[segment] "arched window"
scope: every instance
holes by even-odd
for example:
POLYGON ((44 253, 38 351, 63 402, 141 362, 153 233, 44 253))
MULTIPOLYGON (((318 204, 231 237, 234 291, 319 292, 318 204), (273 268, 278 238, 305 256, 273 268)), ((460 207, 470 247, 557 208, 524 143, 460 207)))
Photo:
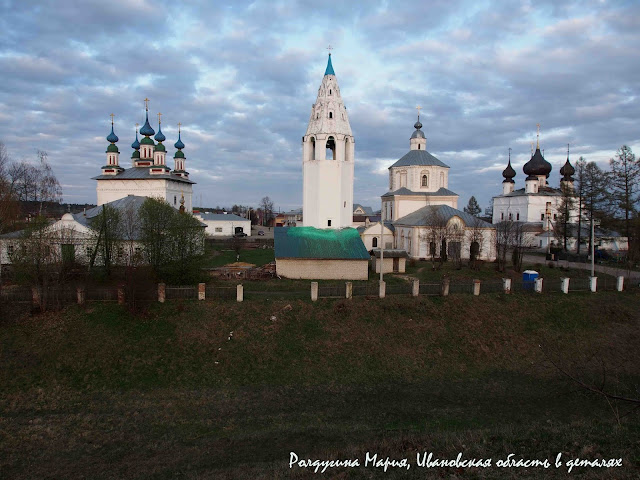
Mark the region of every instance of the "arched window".
POLYGON ((378 246, 378 239, 377 237, 373 237, 372 242, 372 247, 374 248, 378 246))
POLYGON ((329 118, 332 119, 333 117, 333 112, 329 112, 329 118))
POLYGON ((420 150, 421 149, 421 145, 419 143, 418 145, 418 149, 420 150))
POLYGON ((332 95, 332 91, 333 90, 329 89, 329 95, 332 95))
POLYGON ((425 174, 426 175, 422 175, 421 182, 421 186, 424 187, 428 187, 428 176, 425 174))
POLYGON ((510 214, 509 212, 509 220, 511 221, 513 217, 511 212, 510 214))
POLYGON ((310 156, 311 160, 315 160, 316 158, 316 145, 315 138, 313 137, 311 137, 311 154, 310 156))
POLYGON ((502 212, 501 215, 501 220, 504 220, 504 212, 502 212))
POLYGON ((520 219, 520 215, 518 211, 516 214, 516 220, 519 221, 520 219))
POLYGON ((335 140, 333 136, 329 136, 326 145, 326 159, 329 159, 336 160, 336 149, 335 140))

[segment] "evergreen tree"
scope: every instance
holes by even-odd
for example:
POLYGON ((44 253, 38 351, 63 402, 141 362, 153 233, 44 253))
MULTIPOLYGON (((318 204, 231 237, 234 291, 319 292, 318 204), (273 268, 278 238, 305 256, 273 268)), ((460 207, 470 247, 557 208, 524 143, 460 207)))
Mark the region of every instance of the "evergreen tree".
POLYGON ((464 208, 464 212, 468 213, 474 216, 476 216, 480 214, 482 210, 481 209, 477 201, 474 196, 471 196, 469 200, 468 205, 464 208))
POLYGON ((617 152, 615 157, 609 160, 611 169, 608 176, 609 195, 613 211, 613 215, 619 222, 620 231, 628 238, 630 253, 635 252, 635 243, 633 223, 635 217, 637 213, 638 191, 637 183, 640 179, 640 162, 636 160, 635 156, 630 147, 623 145, 617 152))

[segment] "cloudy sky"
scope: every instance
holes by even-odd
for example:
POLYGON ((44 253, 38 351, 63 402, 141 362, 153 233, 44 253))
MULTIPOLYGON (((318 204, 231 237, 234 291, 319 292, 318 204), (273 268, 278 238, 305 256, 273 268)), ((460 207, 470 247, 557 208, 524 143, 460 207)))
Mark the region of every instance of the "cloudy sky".
POLYGON ((517 187, 523 186, 522 165, 528 160, 537 122, 541 124, 541 147, 554 167, 549 181, 556 186, 569 142, 573 161, 580 156, 605 164, 621 145, 627 144, 640 154, 640 2, 595 1, 383 1, 349 2, 341 1, 167 2, 161 0, 59 1, 0 0, 0 72, 0 138, 14 159, 35 160, 36 149, 45 150, 63 187, 65 202, 96 202, 94 177, 105 162, 106 136, 110 130, 110 114, 114 112, 122 165, 129 168, 135 122, 144 123, 144 97, 149 97, 152 126, 157 129, 156 112, 161 112, 170 158, 180 121, 188 169, 196 182, 194 203, 208 206, 257 203, 268 194, 282 210, 302 206, 301 143, 326 65, 328 44, 333 45, 333 63, 356 141, 355 202, 376 207, 388 186, 387 168, 407 151, 418 104, 429 151, 451 167, 450 188, 460 195, 460 208, 475 194, 484 209, 501 190, 502 172, 511 146, 517 187))

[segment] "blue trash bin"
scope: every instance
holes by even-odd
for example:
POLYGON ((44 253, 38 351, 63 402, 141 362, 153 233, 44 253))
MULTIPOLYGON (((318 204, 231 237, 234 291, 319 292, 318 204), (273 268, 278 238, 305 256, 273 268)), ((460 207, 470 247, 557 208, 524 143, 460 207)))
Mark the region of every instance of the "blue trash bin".
POLYGON ((523 272, 523 289, 526 290, 534 290, 535 280, 538 278, 539 274, 538 272, 531 270, 527 270, 523 272))

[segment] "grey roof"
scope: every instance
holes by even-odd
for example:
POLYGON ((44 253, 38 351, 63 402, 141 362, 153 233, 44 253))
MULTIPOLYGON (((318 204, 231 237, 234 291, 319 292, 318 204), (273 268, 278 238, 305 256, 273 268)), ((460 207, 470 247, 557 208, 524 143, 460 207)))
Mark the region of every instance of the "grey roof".
MULTIPOLYGON (((376 223, 379 223, 379 217, 376 221, 372 221, 369 225, 361 226, 359 226, 355 229, 357 229, 359 233, 361 233, 365 230, 369 228, 376 223)), ((385 221, 384 223, 385 227, 386 227, 393 232, 395 232, 395 227, 392 222, 385 221)))
POLYGON ((360 204, 353 204, 353 208, 354 212, 358 207, 362 208, 366 215, 373 215, 373 211, 372 207, 367 207, 360 204))
POLYGON ((417 192, 409 190, 405 187, 402 187, 396 191, 388 192, 381 197, 390 197, 395 195, 416 196, 458 196, 456 193, 443 187, 442 187, 435 192, 417 192))
POLYGON ((226 214, 208 213, 210 212, 202 213, 202 212, 196 215, 200 216, 203 220, 210 221, 250 221, 249 219, 239 216, 235 214, 226 214))
MULTIPOLYGON (((408 257, 408 253, 402 249, 383 249, 383 258, 404 258, 408 257)), ((380 259, 380 249, 378 248, 376 249, 372 249, 373 256, 380 259)))
POLYGON ((496 228, 491 224, 486 222, 463 211, 458 210, 446 205, 430 205, 421 208, 395 221, 394 225, 421 226, 429 226, 434 224, 438 220, 442 219, 448 221, 454 216, 460 217, 466 226, 471 226, 483 228, 496 228))
POLYGON ((411 166, 415 165, 434 166, 449 168, 449 166, 445 164, 434 156, 425 150, 410 150, 410 151, 393 164, 390 168, 396 167, 411 166))
POLYGON ((163 174, 151 174, 149 169, 153 167, 131 167, 133 168, 126 169, 116 175, 99 175, 91 179, 97 180, 121 180, 152 179, 162 179, 171 180, 184 183, 195 184, 196 182, 171 173, 163 174))

